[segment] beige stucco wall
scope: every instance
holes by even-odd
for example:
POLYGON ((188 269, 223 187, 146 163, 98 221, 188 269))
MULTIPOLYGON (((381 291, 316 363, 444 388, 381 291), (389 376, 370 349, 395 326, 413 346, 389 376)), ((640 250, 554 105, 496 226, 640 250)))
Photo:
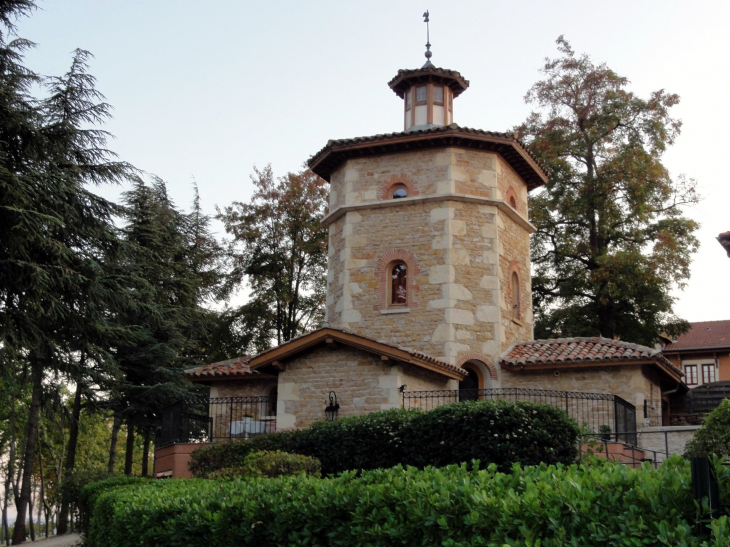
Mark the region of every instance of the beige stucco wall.
POLYGON ((321 346, 287 361, 285 370, 279 373, 277 416, 277 429, 300 428, 325 418, 324 410, 327 405, 329 391, 335 391, 340 407, 339 416, 343 417, 400 407, 402 402, 398 387, 406 383, 408 391, 423 390, 450 389, 454 387, 446 377, 411 365, 389 361, 382 361, 380 357, 360 350, 341 345, 334 347, 321 346))
POLYGON ((330 185, 329 256, 327 320, 332 327, 348 329, 393 345, 411 348, 456 364, 466 356, 482 356, 494 364, 501 352, 517 340, 532 339, 532 319, 529 277, 529 224, 527 220, 527 187, 499 154, 454 148, 445 148, 348 160, 332 176, 330 185), (384 264, 395 258, 406 260, 413 278, 412 299, 404 310, 386 310, 384 264), (406 176, 414 189, 405 200, 388 200, 383 198, 384 185, 406 176), (510 276, 514 267, 520 272, 522 312, 519 323, 512 320, 510 276), (508 193, 516 197, 518 211, 504 210, 508 193))

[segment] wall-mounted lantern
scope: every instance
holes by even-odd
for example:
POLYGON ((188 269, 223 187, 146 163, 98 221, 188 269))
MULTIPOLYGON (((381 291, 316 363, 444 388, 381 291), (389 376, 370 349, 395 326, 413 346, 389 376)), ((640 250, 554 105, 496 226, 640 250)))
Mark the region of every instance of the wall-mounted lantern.
POLYGON ((329 405, 325 409, 325 414, 328 421, 332 421, 336 420, 339 410, 339 406, 335 392, 331 391, 329 394, 329 405))

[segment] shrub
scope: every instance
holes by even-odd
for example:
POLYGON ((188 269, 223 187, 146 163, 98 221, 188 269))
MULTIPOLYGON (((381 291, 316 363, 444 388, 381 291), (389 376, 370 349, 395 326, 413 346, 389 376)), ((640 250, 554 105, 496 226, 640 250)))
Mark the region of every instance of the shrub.
POLYGON ((106 479, 112 476, 105 470, 101 470, 93 469, 89 470, 75 469, 62 480, 60 491, 61 500, 66 501, 73 507, 78 509, 81 502, 81 491, 86 485, 106 479))
POLYGON ((80 520, 80 527, 83 532, 88 532, 90 524, 90 519, 96 503, 99 497, 104 493, 110 490, 124 486, 144 484, 151 481, 152 479, 133 476, 118 475, 99 481, 90 483, 81 488, 78 498, 78 505, 80 520))
MULTIPOLYGON (((422 469, 397 467, 363 472, 358 478, 353 471, 334 478, 318 479, 301 475, 251 481, 172 480, 108 491, 97 502, 87 543, 89 547, 176 545, 194 547, 248 545, 265 546, 286 545, 370 546, 375 545, 474 545, 515 546, 652 545, 706 547, 710 544, 695 536, 695 521, 703 516, 692 496, 688 461, 673 455, 656 471, 647 464, 638 470, 614 463, 592 466, 541 465, 532 467, 514 466, 509 473, 500 473, 495 466, 464 465, 422 469)), ((727 517, 713 521, 714 545, 730 546, 730 535, 727 517)), ((729 477, 723 477, 723 489, 729 477)))
POLYGON ((573 462, 577 456, 577 426, 563 411, 551 406, 526 402, 472 401, 446 405, 427 412, 396 409, 347 418, 332 422, 318 422, 304 430, 275 433, 247 440, 215 445, 193 452, 190 468, 195 476, 204 477, 219 469, 242 466, 244 458, 254 450, 278 450, 315 457, 321 461, 323 474, 332 474, 353 469, 364 470, 391 467, 398 464, 420 466, 433 465, 440 466, 477 459, 485 464, 496 463, 501 470, 507 470, 515 461, 525 464, 573 462))
POLYGON ((224 479, 266 477, 270 478, 298 474, 303 474, 317 477, 321 476, 321 463, 316 458, 295 454, 291 454, 279 451, 256 451, 248 454, 244 459, 242 467, 228 467, 211 473, 208 478, 215 479, 224 479))
POLYGON ((730 454, 730 399, 724 399, 721 404, 706 417, 703 424, 695 433, 693 438, 687 445, 685 453, 686 457, 703 456, 713 454, 727 458, 730 454))

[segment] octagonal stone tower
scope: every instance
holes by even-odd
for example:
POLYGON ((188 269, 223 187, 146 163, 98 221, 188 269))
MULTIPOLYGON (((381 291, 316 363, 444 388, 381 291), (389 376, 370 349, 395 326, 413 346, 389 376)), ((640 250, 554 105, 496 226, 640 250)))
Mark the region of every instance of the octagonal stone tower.
POLYGON ((501 375, 496 368, 497 356, 516 341, 533 339, 528 235, 535 230, 528 220, 527 193, 547 181, 544 171, 513 134, 463 128, 453 123, 453 100, 470 85, 458 72, 434 67, 428 63, 421 69, 400 71, 388 84, 404 102, 404 132, 331 141, 309 161, 311 169, 330 183, 329 215, 323 220, 329 227, 329 250, 327 320, 330 325, 460 365, 475 360, 489 367, 483 387, 498 386, 501 375))

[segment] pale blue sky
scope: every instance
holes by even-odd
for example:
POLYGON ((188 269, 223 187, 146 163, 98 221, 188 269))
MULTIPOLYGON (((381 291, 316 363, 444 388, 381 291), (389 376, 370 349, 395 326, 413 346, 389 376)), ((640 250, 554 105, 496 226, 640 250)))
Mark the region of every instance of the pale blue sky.
MULTIPOLYGON (((166 180, 178 205, 187 206, 192 198, 191 181, 197 179, 206 210, 249 197, 251 166, 271 163, 278 174, 297 169, 328 140, 402 130, 401 103, 385 84, 401 68, 416 68, 424 62, 425 27, 420 13, 430 9, 434 65, 459 70, 472 84, 455 103, 455 121, 462 126, 501 131, 520 123, 530 111, 522 97, 538 76, 543 57, 556 55, 554 40, 563 33, 578 52, 586 52, 632 80, 632 89, 643 95, 662 87, 683 97, 674 114, 684 121, 683 135, 665 159, 672 172, 698 178, 705 200, 688 213, 704 225, 699 234, 703 244, 696 258, 688 288, 678 294, 677 313, 690 320, 730 319, 730 291, 724 290, 730 271, 730 261, 714 237, 730 228, 730 183, 724 169, 730 122, 726 96, 730 81, 730 36, 725 25, 730 15, 730 2, 629 1, 593 2, 564 1, 500 2, 325 1, 287 2, 156 0, 40 0, 41 11, 19 24, 19 34, 39 44, 27 57, 28 66, 45 75, 65 72, 73 49, 80 46, 93 52, 92 71, 116 114, 108 129, 118 137, 111 146, 127 161, 166 180)), ((104 195, 115 197, 119 191, 106 189, 104 195)))

